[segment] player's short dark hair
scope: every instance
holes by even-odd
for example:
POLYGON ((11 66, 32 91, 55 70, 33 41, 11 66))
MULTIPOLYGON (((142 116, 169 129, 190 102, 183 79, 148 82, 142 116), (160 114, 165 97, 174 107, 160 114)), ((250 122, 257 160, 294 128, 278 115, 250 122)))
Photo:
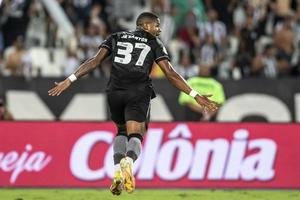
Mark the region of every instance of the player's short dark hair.
POLYGON ((140 14, 137 18, 136 22, 136 26, 141 26, 144 22, 145 20, 154 21, 158 19, 159 17, 155 14, 151 12, 144 12, 140 14))

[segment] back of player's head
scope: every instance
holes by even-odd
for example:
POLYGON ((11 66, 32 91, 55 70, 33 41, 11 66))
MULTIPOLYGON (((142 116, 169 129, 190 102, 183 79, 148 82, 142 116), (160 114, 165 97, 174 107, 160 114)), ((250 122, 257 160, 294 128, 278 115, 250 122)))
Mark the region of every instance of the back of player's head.
POLYGON ((142 13, 137 17, 136 24, 137 27, 141 26, 145 23, 147 22, 151 22, 157 20, 158 18, 159 17, 155 14, 151 12, 144 12, 142 13))

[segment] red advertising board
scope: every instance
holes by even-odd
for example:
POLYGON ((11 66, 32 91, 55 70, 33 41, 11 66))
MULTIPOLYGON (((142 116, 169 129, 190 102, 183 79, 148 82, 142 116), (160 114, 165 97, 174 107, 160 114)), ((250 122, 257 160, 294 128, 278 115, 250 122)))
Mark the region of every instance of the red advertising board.
MULTIPOLYGON (((300 125, 296 124, 214 123, 183 123, 152 123, 143 142, 143 152, 135 164, 134 170, 137 181, 137 187, 142 188, 273 188, 300 188, 300 125)), ((112 123, 108 122, 99 123, 71 122, 0 122, 0 187, 109 187, 113 175, 112 144, 116 129, 112 123)))

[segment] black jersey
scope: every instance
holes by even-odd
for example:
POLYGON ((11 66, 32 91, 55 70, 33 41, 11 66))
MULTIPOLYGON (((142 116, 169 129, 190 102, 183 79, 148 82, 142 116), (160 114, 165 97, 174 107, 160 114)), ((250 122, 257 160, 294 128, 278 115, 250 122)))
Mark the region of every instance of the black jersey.
POLYGON ((106 48, 110 51, 112 64, 112 68, 109 83, 108 81, 107 91, 121 90, 126 89, 133 89, 145 90, 148 88, 152 88, 152 84, 149 76, 154 62, 159 62, 160 60, 167 59, 169 60, 169 57, 165 48, 161 41, 147 32, 142 30, 137 30, 130 32, 126 31, 122 32, 118 32, 110 35, 100 46, 100 48, 106 48))

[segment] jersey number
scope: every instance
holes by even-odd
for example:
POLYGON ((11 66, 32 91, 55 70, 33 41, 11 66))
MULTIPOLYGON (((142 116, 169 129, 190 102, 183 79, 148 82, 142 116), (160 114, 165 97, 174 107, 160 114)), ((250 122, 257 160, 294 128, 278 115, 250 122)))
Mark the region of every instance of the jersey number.
POLYGON ((136 63, 135 64, 135 65, 140 66, 142 66, 147 55, 150 51, 151 49, 149 46, 143 43, 135 43, 135 45, 133 48, 133 44, 126 42, 117 42, 117 46, 121 47, 123 48, 118 48, 117 54, 120 55, 122 55, 122 57, 115 56, 114 61, 115 62, 123 64, 129 64, 132 58, 132 53, 134 48, 142 49, 142 50, 136 63))

